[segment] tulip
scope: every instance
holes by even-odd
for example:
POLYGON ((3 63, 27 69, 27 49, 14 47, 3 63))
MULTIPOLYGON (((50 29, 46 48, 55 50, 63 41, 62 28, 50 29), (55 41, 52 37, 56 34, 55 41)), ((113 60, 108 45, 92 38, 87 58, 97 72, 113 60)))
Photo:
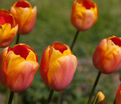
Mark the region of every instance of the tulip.
POLYGON ((3 50, 0 55, 0 79, 1 83, 5 86, 4 87, 8 88, 14 92, 18 92, 23 91, 29 87, 39 66, 38 64, 36 52, 35 54, 34 51, 28 46, 24 44, 18 44, 16 45, 12 48, 11 47, 7 47, 4 49, 3 50))
POLYGON ((13 17, 11 13, 5 10, 0 10, 0 48, 7 47, 8 46, 13 42, 14 38, 16 35, 18 27, 15 23, 14 17, 13 17))
POLYGON ((121 104, 121 85, 120 85, 117 91, 116 96, 115 104, 121 104))
POLYGON ((42 79, 45 83, 45 84, 51 88, 56 91, 60 91, 64 89, 69 85, 72 80, 74 74, 76 70, 77 64, 77 60, 76 58, 72 53, 69 47, 66 45, 59 42, 56 42, 46 48, 42 56, 40 67, 40 74, 42 78, 42 79))
POLYGON ((105 74, 109 74, 114 72, 118 70, 120 68, 121 64, 121 38, 114 36, 110 37, 106 39, 103 39, 99 44, 94 53, 93 58, 93 63, 96 68, 101 72, 105 74))
POLYGON ((105 96, 101 91, 99 92, 98 92, 93 102, 91 103, 94 104, 107 104, 107 102, 105 98, 105 96))
POLYGON ((30 32, 33 28, 36 20, 37 9, 36 5, 33 9, 30 3, 28 1, 24 0, 20 0, 16 2, 11 6, 10 12, 14 15, 16 22, 17 23, 19 28, 18 29, 18 33, 21 34, 26 34, 30 32))
POLYGON ((78 29, 80 31, 85 31, 92 27, 94 25, 97 20, 98 16, 98 9, 96 3, 92 1, 88 0, 75 0, 72 6, 72 10, 71 19, 72 25, 78 29))

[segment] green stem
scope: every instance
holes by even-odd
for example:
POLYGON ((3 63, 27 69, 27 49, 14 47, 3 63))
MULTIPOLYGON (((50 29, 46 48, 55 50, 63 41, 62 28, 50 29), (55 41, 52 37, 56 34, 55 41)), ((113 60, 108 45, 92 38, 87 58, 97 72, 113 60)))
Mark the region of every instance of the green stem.
POLYGON ((51 89, 48 97, 47 104, 50 104, 51 101, 54 93, 54 90, 51 89))
POLYGON ((14 96, 14 92, 11 91, 10 94, 8 104, 12 104, 12 101, 14 96))
POLYGON ((74 36, 71 46, 70 47, 72 51, 73 49, 73 48, 76 42, 77 38, 79 34, 79 30, 77 30, 74 36))
POLYGON ((17 45, 19 43, 20 35, 21 34, 17 34, 16 43, 17 45))
POLYGON ((90 104, 94 93, 97 85, 99 81, 101 74, 101 72, 98 72, 98 74, 94 84, 89 97, 88 104, 90 104))
POLYGON ((64 90, 61 94, 60 103, 61 104, 63 104, 64 96, 64 90))
POLYGON ((115 98, 113 103, 114 104, 115 104, 115 98))

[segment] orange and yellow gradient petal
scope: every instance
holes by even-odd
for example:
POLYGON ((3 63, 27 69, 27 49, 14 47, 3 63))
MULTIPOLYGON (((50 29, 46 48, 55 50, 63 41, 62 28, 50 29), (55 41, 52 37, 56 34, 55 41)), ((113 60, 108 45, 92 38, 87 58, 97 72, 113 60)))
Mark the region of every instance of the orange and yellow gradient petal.
POLYGON ((54 90, 59 91, 64 89, 69 85, 72 80, 74 74, 76 70, 77 64, 77 60, 76 58, 72 53, 69 47, 66 45, 59 42, 56 42, 51 45, 47 47, 42 56, 40 68, 40 73, 43 80, 46 84, 47 85, 54 90))
POLYGON ((37 11, 37 7, 35 6, 33 9, 30 3, 28 1, 24 0, 20 0, 16 2, 11 6, 10 12, 14 15, 16 22, 18 25, 18 33, 22 34, 26 34, 30 32, 33 28, 36 20, 37 11))
POLYGON ((0 80, 4 86, 10 89, 15 92, 18 92, 23 91, 29 87, 39 66, 37 56, 35 52, 34 54, 34 51, 28 46, 24 44, 17 44, 19 45, 15 45, 13 48, 9 47, 5 48, 2 52, 0 56, 0 80))
POLYGON ((14 18, 10 12, 5 10, 0 10, 0 48, 6 47, 10 45, 13 41, 15 37, 18 30, 18 26, 14 24, 16 23, 15 22, 14 18))

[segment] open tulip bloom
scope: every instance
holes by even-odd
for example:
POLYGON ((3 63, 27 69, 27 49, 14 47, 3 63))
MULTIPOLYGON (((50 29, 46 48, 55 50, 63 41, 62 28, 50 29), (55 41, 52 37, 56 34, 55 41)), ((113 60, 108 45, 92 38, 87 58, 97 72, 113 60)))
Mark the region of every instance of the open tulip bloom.
POLYGON ((29 87, 39 66, 37 56, 35 52, 28 46, 24 44, 18 44, 13 47, 14 48, 9 47, 5 48, 0 55, 0 80, 3 85, 7 88, 8 88, 14 92, 18 92, 23 91, 29 87))
POLYGON ((93 58, 93 63, 96 68, 101 72, 107 74, 108 74, 112 73, 116 71, 120 68, 121 64, 121 38, 114 36, 112 37, 110 37, 106 39, 103 39, 99 44, 94 53, 93 58))
POLYGON ((18 30, 18 27, 15 23, 14 17, 12 15, 9 11, 4 10, 0 10, 0 48, 6 47, 10 45, 13 41, 15 37, 18 30))
POLYGON ((18 0, 18 1, 14 3, 11 7, 10 12, 14 15, 16 22, 18 25, 18 33, 21 34, 26 34, 30 32, 33 28, 36 20, 37 9, 36 5, 33 9, 30 3, 28 1, 24 0, 18 0))
POLYGON ((69 47, 66 45, 59 42, 56 42, 46 48, 42 56, 40 67, 40 72, 42 79, 45 83, 45 84, 51 88, 56 91, 60 91, 64 89, 69 85, 72 80, 74 74, 76 70, 77 64, 77 60, 76 58, 72 53, 69 47))
POLYGON ((74 27, 75 27, 80 31, 85 31, 92 27, 95 22, 97 21, 98 15, 98 9, 96 3, 92 1, 88 0, 75 0, 72 7, 71 21, 74 27))

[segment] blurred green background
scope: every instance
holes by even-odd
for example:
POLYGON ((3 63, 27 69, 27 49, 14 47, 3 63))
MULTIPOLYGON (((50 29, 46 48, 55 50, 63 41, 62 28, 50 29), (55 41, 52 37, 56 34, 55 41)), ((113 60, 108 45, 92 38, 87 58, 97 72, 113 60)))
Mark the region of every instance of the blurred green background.
MULTIPOLYGON (((75 45, 73 52, 78 58, 79 64, 78 63, 78 68, 73 80, 69 87, 67 87, 64 91, 60 92, 55 92, 54 95, 53 100, 51 104, 85 104, 87 103, 89 94, 95 79, 97 75, 97 71, 92 64, 91 58, 96 47, 100 41, 102 39, 113 35, 120 36, 121 32, 121 0, 95 0, 99 8, 99 17, 97 23, 89 30, 85 32, 80 32, 79 36, 75 45), (64 97, 60 98, 61 94, 64 97)), ((38 9, 37 18, 36 24, 35 27, 31 33, 27 35, 21 35, 20 40, 21 43, 25 43, 32 47, 38 55, 39 57, 39 64, 43 52, 46 47, 51 44, 55 41, 59 41, 64 43, 68 45, 70 45, 73 39, 76 30, 72 25, 70 21, 71 10, 72 4, 74 0, 29 0, 32 4, 32 6, 36 5, 38 9)), ((38 74, 36 74, 32 84, 26 91, 18 94, 15 94, 14 100, 14 104, 46 104, 46 101, 48 97, 49 92, 49 88, 45 86, 40 77, 39 72, 39 68, 37 73, 38 74)), ((118 87, 120 83, 119 78, 119 74, 117 73, 121 72, 120 68, 119 71, 114 73, 110 75, 102 75, 102 76, 97 87, 97 88, 96 92, 100 90, 101 91, 106 95, 106 98, 108 102, 108 104, 113 104, 113 101, 115 96, 116 90, 118 87)), ((9 94, 9 90, 5 89, 0 83, 0 104, 1 104, 7 103, 6 96, 8 100, 9 94)), ((9 9, 11 4, 15 2, 17 0, 0 0, 0 8, 3 9, 9 9)))

